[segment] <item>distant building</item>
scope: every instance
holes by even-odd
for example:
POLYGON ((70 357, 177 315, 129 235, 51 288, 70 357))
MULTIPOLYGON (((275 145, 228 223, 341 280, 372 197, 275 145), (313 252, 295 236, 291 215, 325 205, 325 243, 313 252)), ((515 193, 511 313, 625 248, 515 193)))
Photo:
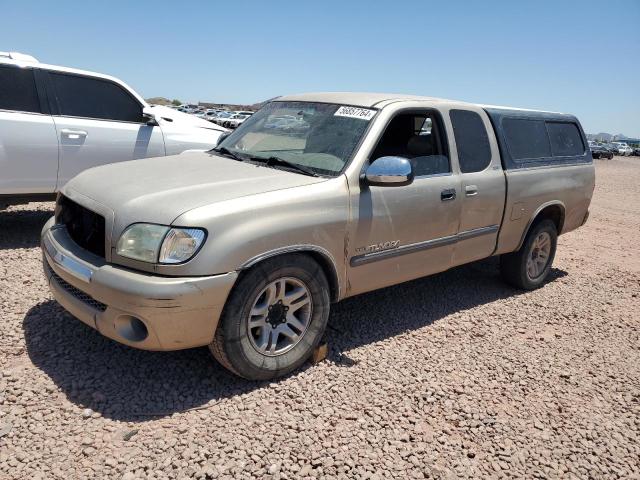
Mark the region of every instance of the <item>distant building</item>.
POLYGON ((603 142, 607 143, 612 142, 622 142, 626 143, 631 146, 640 146, 640 139, 636 138, 631 138, 621 134, 614 135, 606 133, 600 133, 596 134, 587 134, 588 140, 593 140, 599 142, 603 142))
POLYGON ((630 145, 634 144, 640 144, 640 139, 635 138, 631 138, 624 135, 614 135, 612 140, 615 141, 620 142, 624 142, 630 145))

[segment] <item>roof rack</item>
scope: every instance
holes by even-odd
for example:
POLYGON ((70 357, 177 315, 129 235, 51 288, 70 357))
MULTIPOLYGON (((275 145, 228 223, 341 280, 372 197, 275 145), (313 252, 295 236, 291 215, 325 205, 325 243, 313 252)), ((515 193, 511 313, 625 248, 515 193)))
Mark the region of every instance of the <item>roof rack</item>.
POLYGON ((0 51, 0 57, 8 58, 9 59, 19 61, 39 63, 37 59, 31 55, 25 54, 18 52, 4 52, 0 51))

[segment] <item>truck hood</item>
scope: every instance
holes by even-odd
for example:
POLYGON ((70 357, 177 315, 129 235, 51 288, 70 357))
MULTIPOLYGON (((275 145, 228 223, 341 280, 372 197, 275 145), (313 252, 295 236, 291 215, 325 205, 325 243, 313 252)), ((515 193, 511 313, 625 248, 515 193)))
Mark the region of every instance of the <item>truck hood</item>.
POLYGON ((323 179, 238 161, 207 152, 195 151, 172 156, 136 160, 101 166, 84 171, 69 181, 62 189, 62 193, 81 203, 84 196, 114 212, 114 233, 134 222, 147 222, 169 225, 180 215, 195 208, 237 198, 278 190, 307 185, 324 181, 323 179))

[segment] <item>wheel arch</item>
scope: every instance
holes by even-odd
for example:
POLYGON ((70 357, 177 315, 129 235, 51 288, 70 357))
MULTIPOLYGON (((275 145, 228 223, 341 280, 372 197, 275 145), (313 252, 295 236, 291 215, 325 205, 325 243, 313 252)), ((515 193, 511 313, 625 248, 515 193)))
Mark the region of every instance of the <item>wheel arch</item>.
POLYGON ((307 255, 317 262, 324 272, 330 287, 330 298, 332 302, 337 302, 341 297, 341 287, 339 278, 337 265, 333 257, 330 252, 323 248, 315 245, 293 245, 272 250, 255 256, 248 260, 240 267, 240 271, 248 269, 268 259, 289 254, 295 253, 307 255))
POLYGON ((550 201, 543 204, 537 209, 531 217, 523 233, 516 250, 519 250, 522 246, 531 228, 541 221, 547 219, 552 220, 556 226, 558 235, 560 235, 564 226, 565 214, 565 206, 560 200, 553 200, 555 201, 550 201))

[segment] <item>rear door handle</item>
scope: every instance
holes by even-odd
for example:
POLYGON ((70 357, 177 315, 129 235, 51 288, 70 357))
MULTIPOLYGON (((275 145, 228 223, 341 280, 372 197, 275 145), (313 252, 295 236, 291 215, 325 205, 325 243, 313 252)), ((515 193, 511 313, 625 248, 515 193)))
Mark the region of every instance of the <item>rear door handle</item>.
POLYGON ((474 196, 478 194, 478 189, 476 185, 469 185, 465 186, 465 195, 468 196, 474 196))
POLYGON ((456 197, 456 190, 454 189, 446 189, 441 192, 441 201, 450 201, 455 199, 456 197))
POLYGON ((87 137, 88 133, 87 132, 82 130, 66 129, 62 129, 61 132, 62 135, 67 137, 71 139, 77 139, 87 137))

